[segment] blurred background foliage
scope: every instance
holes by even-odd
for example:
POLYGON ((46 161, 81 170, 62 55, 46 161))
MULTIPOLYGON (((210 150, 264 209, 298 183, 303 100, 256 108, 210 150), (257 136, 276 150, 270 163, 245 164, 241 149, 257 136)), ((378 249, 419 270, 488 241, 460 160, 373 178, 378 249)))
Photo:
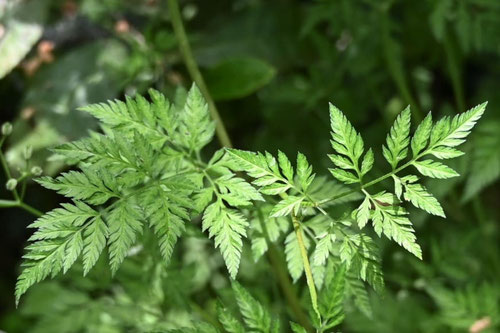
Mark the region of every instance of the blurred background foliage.
MULTIPOLYGON (((467 148, 468 154, 453 165, 463 176, 439 185, 427 184, 443 203, 449 219, 445 220, 414 212, 417 234, 425 252, 422 263, 392 244, 381 241, 387 289, 384 295, 370 294, 372 313, 349 307, 342 332, 498 332, 500 328, 500 252, 499 232, 500 212, 498 208, 500 165, 500 2, 496 0, 355 0, 307 1, 222 0, 218 1, 181 1, 182 14, 196 58, 236 148, 305 153, 319 173, 325 173, 329 148, 328 101, 342 110, 377 152, 394 118, 407 104, 411 105, 415 122, 421 120, 430 109, 437 116, 452 115, 488 99, 488 111, 467 148)), ((151 86, 173 97, 176 86, 192 83, 183 64, 164 0, 0 0, 0 119, 14 123, 14 132, 7 142, 6 157, 14 170, 25 168, 22 152, 28 144, 35 149, 30 163, 40 165, 51 176, 65 167, 46 150, 58 143, 76 139, 97 128, 94 120, 76 109, 81 106, 143 92, 151 86)), ((189 323, 193 318, 212 319, 217 298, 235 304, 220 256, 194 228, 178 247, 169 268, 147 250, 148 233, 113 281, 105 264, 84 279, 76 268, 65 276, 34 287, 16 311, 14 307, 14 286, 23 246, 31 231, 25 228, 34 218, 21 210, 0 210, 0 329, 9 332, 129 332, 172 328, 189 323)), ((245 247, 239 279, 245 287, 284 318, 289 318, 275 280, 268 278, 270 267, 264 258, 254 263, 249 245, 245 247)), ((26 201, 44 212, 58 205, 62 198, 30 183, 26 201)), ((2 185, 0 198, 10 197, 2 185)))

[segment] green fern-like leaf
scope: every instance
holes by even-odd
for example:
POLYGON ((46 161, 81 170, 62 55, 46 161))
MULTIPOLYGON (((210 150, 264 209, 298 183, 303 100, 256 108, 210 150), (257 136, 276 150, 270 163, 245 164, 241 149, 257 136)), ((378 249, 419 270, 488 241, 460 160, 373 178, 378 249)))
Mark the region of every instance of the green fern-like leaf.
POLYGON ((373 312, 368 293, 364 281, 359 280, 357 276, 351 272, 346 272, 346 290, 347 294, 353 298, 356 308, 369 318, 372 318, 373 312))
POLYGON ((248 223, 241 213, 226 207, 221 200, 218 200, 206 208, 203 218, 203 230, 209 230, 209 238, 215 237, 215 246, 220 248, 221 251, 231 276, 234 279, 237 273, 239 266, 243 244, 242 238, 246 236, 246 228, 248 223))
POLYGON ((151 103, 142 96, 128 97, 125 102, 117 101, 88 106, 82 109, 99 118, 107 135, 92 133, 88 138, 56 147, 54 152, 69 162, 77 164, 80 171, 69 171, 54 179, 45 177, 38 180, 40 184, 74 200, 74 205, 65 205, 60 209, 48 213, 31 226, 37 228, 27 249, 25 268, 19 278, 16 296, 17 300, 33 284, 61 272, 66 272, 81 256, 85 275, 94 265, 107 245, 111 269, 116 272, 134 244, 139 241, 144 228, 150 227, 157 237, 160 250, 165 262, 169 261, 177 241, 185 229, 185 225, 196 213, 204 216, 203 228, 215 239, 215 246, 220 248, 231 275, 235 277, 238 270, 242 247, 242 238, 246 236, 247 222, 239 208, 263 200, 262 195, 251 185, 231 172, 223 159, 224 151, 217 151, 208 164, 201 160, 199 152, 212 138, 214 133, 214 123, 210 119, 207 106, 199 90, 194 85, 180 107, 171 105, 161 93, 153 90, 149 92, 151 103))
POLYGON ((381 291, 384 287, 384 283, 379 252, 377 247, 373 240, 368 236, 364 234, 357 234, 353 235, 346 235, 341 245, 339 253, 342 262, 346 263, 348 269, 359 278, 367 282, 377 291, 381 291))
POLYGON ((420 208, 431 214, 443 217, 445 217, 444 212, 440 204, 436 198, 426 190, 426 188, 419 184, 413 184, 409 183, 404 186, 405 190, 404 195, 405 200, 410 201, 415 207, 420 208))
POLYGON ((290 322, 290 324, 291 328, 294 333, 307 333, 307 330, 298 324, 293 322, 290 322))
POLYGON ((215 122, 210 117, 208 110, 208 106, 200 91, 194 84, 188 94, 184 108, 180 115, 181 121, 179 127, 179 131, 183 136, 183 145, 191 151, 198 151, 211 141, 215 132, 215 122))
POLYGON ((455 147, 462 144, 470 133, 471 130, 484 113, 487 103, 487 101, 461 114, 457 115, 451 119, 446 117, 438 121, 434 126, 431 132, 429 146, 430 150, 437 147, 455 147))
POLYGON ((312 258, 312 265, 323 266, 326 262, 326 261, 329 256, 332 249, 333 244, 337 237, 333 234, 326 234, 317 242, 312 258))
POLYGON ((411 114, 410 109, 408 106, 396 119, 394 124, 390 131, 389 135, 387 137, 386 144, 383 148, 383 155, 394 170, 397 167, 398 163, 406 158, 408 151, 408 146, 410 142, 409 133, 410 135, 410 128, 411 114))
POLYGON ((124 200, 114 207, 107 218, 109 229, 109 236, 108 241, 110 262, 112 273, 116 272, 126 256, 128 251, 135 242, 138 234, 142 231, 142 217, 138 209, 132 201, 124 200))
POLYGON ((264 154, 238 150, 234 149, 228 149, 227 152, 233 163, 231 168, 236 171, 245 171, 250 177, 254 178, 253 184, 258 187, 261 193, 269 195, 275 195, 283 193, 293 187, 293 181, 287 178, 293 175, 293 170, 290 162, 286 156, 280 152, 279 154, 281 162, 279 162, 269 153, 264 154), (285 172, 281 174, 279 163, 281 163, 281 170, 285 172))
MULTIPOLYGON (((354 128, 341 111, 334 106, 330 104, 330 117, 332 132, 332 139, 331 143, 333 148, 337 154, 329 156, 332 161, 339 169, 330 169, 333 176, 342 182, 349 184, 359 182, 362 176, 359 164, 359 161, 364 151, 364 143, 361 136, 354 128)), ((373 164, 373 153, 369 153, 363 158, 368 160, 367 162, 363 161, 365 165, 369 165, 373 164)))
POLYGON ((120 195, 118 185, 115 180, 105 169, 100 171, 94 171, 91 169, 81 172, 71 171, 63 174, 55 179, 48 177, 44 177, 36 181, 46 188, 53 190, 67 197, 80 200, 84 200, 90 204, 98 205, 104 203, 112 198, 118 198, 120 195))
POLYGON ((233 316, 228 309, 223 306, 222 304, 218 303, 217 306, 217 313, 218 319, 221 323, 226 331, 230 333, 245 333, 245 329, 238 319, 233 316))
POLYGON ((444 179, 451 178, 459 176, 457 172, 449 167, 439 162, 430 160, 425 160, 419 161, 414 162, 414 165, 419 172, 423 175, 433 178, 444 179))
MULTIPOLYGON (((89 239, 89 237, 94 237, 92 230, 92 225, 100 222, 99 216, 97 212, 89 206, 80 202, 75 202, 75 204, 63 204, 61 208, 57 208, 38 219, 29 227, 37 229, 30 239, 33 243, 27 247, 27 252, 23 257, 24 261, 23 263, 24 269, 19 277, 16 287, 16 302, 19 302, 20 297, 25 293, 28 288, 49 276, 54 276, 62 270, 67 271, 82 251, 87 252, 90 250, 95 252, 99 250, 89 239)), ((87 266, 93 265, 92 260, 87 259, 87 266)))
POLYGON ((173 252, 177 239, 181 236, 185 229, 184 221, 189 220, 189 216, 188 209, 193 208, 186 192, 179 191, 174 195, 159 185, 148 188, 140 198, 143 207, 147 207, 145 213, 150 226, 154 231, 158 238, 161 253, 165 261, 168 262, 173 252))
POLYGON ((411 146, 413 154, 413 157, 417 157, 422 150, 426 147, 430 136, 433 124, 432 119, 432 115, 430 111, 427 115, 417 128, 411 140, 411 146))
POLYGON ((345 316, 344 313, 343 306, 345 290, 345 284, 346 266, 342 264, 335 273, 333 278, 329 279, 328 283, 320 295, 319 306, 320 313, 326 322, 325 328, 330 328, 339 325, 343 320, 345 316))
POLYGON ((249 329, 254 330, 260 332, 270 332, 272 323, 270 313, 237 282, 233 281, 232 285, 234 293, 236 297, 237 303, 244 320, 249 329))
MULTIPOLYGON (((294 282, 298 280, 302 275, 304 271, 304 265, 302 260, 299 246, 295 232, 291 232, 285 239, 285 252, 288 269, 292 278, 294 282)), ((310 248, 310 242, 307 236, 304 240, 306 249, 310 248)))

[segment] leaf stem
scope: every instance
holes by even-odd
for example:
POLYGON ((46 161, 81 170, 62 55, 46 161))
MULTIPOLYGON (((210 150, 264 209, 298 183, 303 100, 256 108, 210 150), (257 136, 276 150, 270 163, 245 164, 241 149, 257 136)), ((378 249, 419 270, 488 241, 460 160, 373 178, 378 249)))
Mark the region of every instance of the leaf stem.
MULTIPOLYGON (((0 150, 0 162, 6 176, 7 180, 11 179, 12 177, 10 170, 4 155, 3 153, 4 152, 0 150)), ((18 192, 16 188, 14 188, 12 192, 13 192, 13 195, 16 201, 20 201, 19 193, 18 192)))
POLYGON ((318 204, 324 204, 329 202, 343 197, 365 189, 378 183, 397 174, 397 173, 410 166, 421 157, 425 155, 425 152, 418 155, 406 163, 397 168, 392 171, 385 174, 357 188, 341 193, 331 198, 326 199, 319 202, 318 204))
POLYGON ((35 216, 40 217, 43 215, 43 212, 42 212, 35 208, 23 202, 19 202, 18 206, 23 209, 29 212, 35 216))
MULTIPOLYGON (((209 92, 202 75, 194 58, 183 24, 177 0, 168 0, 167 2, 171 17, 175 35, 179 44, 179 48, 188 71, 193 80, 198 86, 207 101, 211 115, 216 123, 216 133, 219 141, 222 146, 228 148, 233 148, 231 140, 226 130, 223 122, 219 114, 215 104, 209 92)), ((287 271, 281 262, 278 252, 272 243, 268 244, 270 261, 275 271, 286 298, 295 313, 297 321, 307 328, 311 327, 306 316, 302 311, 300 307, 300 303, 289 280, 287 271)))
POLYGON ((4 200, 0 199, 0 208, 11 208, 18 207, 29 212, 35 216, 40 218, 43 214, 43 213, 35 208, 23 202, 18 201, 14 200, 4 200))
POLYGON ((308 331, 312 331, 312 327, 307 316, 303 311, 300 304, 300 301, 297 296, 292 283, 289 277, 286 266, 284 264, 284 260, 277 249, 274 243, 270 239, 264 219, 264 217, 261 209, 258 209, 257 212, 260 225, 262 229, 268 248, 268 255, 271 267, 279 281, 279 284, 285 297, 293 312, 297 321, 308 331))
POLYGON ((0 208, 8 208, 15 207, 19 206, 19 203, 17 201, 9 200, 1 200, 0 198, 0 208))
POLYGON ((321 316, 319 312, 318 303, 318 299, 316 290, 313 276, 309 261, 308 256, 303 237, 302 228, 299 220, 297 216, 293 213, 292 218, 293 224, 303 263, 307 283, 309 290, 312 306, 314 311, 318 317, 321 322, 321 316))
MULTIPOLYGON (((0 208, 7 208, 18 207, 23 209, 38 217, 42 216, 43 214, 42 212, 31 206, 22 201, 22 197, 20 197, 18 192, 15 187, 12 191, 15 200, 0 200, 0 208)), ((11 179, 12 177, 10 170, 2 150, 0 149, 0 164, 4 171, 7 180, 11 179)), ((0 142, 0 148, 3 144, 5 140, 5 136, 3 136, 0 142)), ((19 179, 24 181, 24 180, 24 176, 19 179)), ((23 193, 25 184, 23 181, 23 193)))
POLYGON ((215 104, 209 92, 202 75, 192 53, 182 20, 178 2, 175 0, 168 0, 167 2, 174 31, 185 64, 190 75, 206 99, 212 117, 216 123, 216 134, 222 146, 231 148, 232 144, 215 104))
MULTIPOLYGON (((216 132, 221 145, 228 148, 232 148, 232 143, 228 135, 214 102, 209 93, 206 85, 192 53, 181 18, 179 7, 177 0, 169 0, 167 1, 175 34, 178 41, 180 50, 187 68, 192 78, 198 86, 205 97, 207 101, 212 118, 216 121, 216 132)), ((321 318, 319 312, 317 301, 317 295, 307 254, 305 247, 301 228, 298 220, 294 216, 294 225, 301 252, 312 302, 313 308, 320 320, 321 318)), ((285 294, 292 304, 297 302, 293 293, 286 273, 281 272, 277 274, 285 294)), ((270 258, 271 262, 276 261, 271 253, 276 252, 272 245, 268 243, 270 258)), ((305 316, 300 312, 300 316, 295 309, 298 319, 305 316)), ((274 268, 283 267, 281 265, 274 268)))

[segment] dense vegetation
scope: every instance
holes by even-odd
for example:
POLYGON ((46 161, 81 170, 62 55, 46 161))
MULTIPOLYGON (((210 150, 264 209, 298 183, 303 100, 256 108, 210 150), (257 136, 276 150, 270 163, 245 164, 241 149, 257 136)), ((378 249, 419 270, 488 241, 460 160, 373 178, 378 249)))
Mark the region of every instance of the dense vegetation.
POLYGON ((500 42, 500 6, 494 0, 398 1, 180 1, 18 0, 0 3, 0 89, 2 118, 0 162, 3 170, 0 203, 2 258, 0 330, 11 332, 496 332, 500 326, 500 259, 497 200, 500 171, 500 120, 498 110, 500 42))

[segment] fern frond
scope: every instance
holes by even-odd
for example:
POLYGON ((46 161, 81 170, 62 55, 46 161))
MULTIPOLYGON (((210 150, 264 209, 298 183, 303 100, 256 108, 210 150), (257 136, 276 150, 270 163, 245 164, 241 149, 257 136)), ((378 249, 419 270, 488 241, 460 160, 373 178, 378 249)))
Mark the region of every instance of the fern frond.
POLYGON ((437 199, 431 194, 427 191, 425 187, 419 184, 415 183, 403 183, 404 189, 405 189, 404 196, 405 200, 409 201, 416 207, 422 209, 431 214, 443 217, 444 218, 446 217, 444 213, 443 209, 437 199))
POLYGON ((83 263, 84 275, 86 275, 90 270, 97 262, 101 254, 104 249, 106 244, 106 240, 109 236, 108 228, 101 216, 96 216, 88 226, 83 232, 84 238, 83 259, 83 263))
POLYGON ((444 179, 456 177, 460 176, 456 171, 449 167, 439 162, 431 160, 424 160, 422 161, 415 161, 413 164, 416 168, 422 175, 427 176, 433 178, 444 179))
POLYGON ((399 114, 394 123, 386 140, 386 146, 383 146, 383 154, 385 158, 392 167, 393 171, 397 167, 398 163, 406 158, 408 151, 408 146, 410 142, 409 133, 410 135, 410 127, 411 115, 410 108, 409 106, 399 114))
POLYGON ((232 333, 245 333, 245 329, 238 319, 233 316, 228 309, 224 307, 221 303, 217 303, 217 316, 223 327, 227 332, 232 333))
POLYGON ((446 147, 455 147, 463 143, 465 139, 470 133, 471 130, 484 113, 487 103, 486 102, 456 116, 451 119, 446 117, 438 121, 434 126, 431 132, 429 146, 430 149, 443 146, 446 147))
MULTIPOLYGON (((94 104, 79 108, 89 113, 101 121, 101 123, 113 129, 117 129, 124 133, 132 133, 137 132, 146 137, 150 141, 153 146, 158 147, 162 146, 167 140, 166 130, 160 125, 164 123, 159 121, 158 113, 153 112, 159 109, 153 106, 143 97, 138 94, 135 98, 127 97, 125 102, 117 100, 106 103, 94 104)), ((170 107, 160 112, 170 112, 170 107)))
POLYGON ((110 212, 106 219, 109 227, 109 236, 108 240, 109 250, 110 264, 112 272, 115 273, 126 256, 128 251, 134 243, 138 234, 142 232, 143 223, 143 219, 140 212, 131 200, 125 200, 119 202, 110 212))
POLYGON ((203 218, 203 231, 208 230, 210 238, 214 237, 215 241, 215 246, 220 248, 223 257, 231 277, 235 279, 239 266, 243 244, 242 238, 246 236, 246 229, 248 223, 242 214, 225 206, 221 200, 217 200, 206 208, 203 218))
POLYGON ((214 180, 215 183, 218 187, 219 192, 221 198, 231 205, 235 207, 248 206, 252 204, 252 201, 264 201, 262 195, 251 185, 243 179, 235 176, 234 174, 230 172, 214 180))
POLYGON ((385 192, 381 192, 369 198, 374 208, 371 215, 375 232, 380 236, 383 233, 388 239, 392 239, 411 253, 420 259, 422 259, 422 252, 420 247, 416 242, 416 238, 412 224, 406 216, 407 214, 405 210, 397 205, 398 203, 394 196, 385 192))
POLYGON ((318 205, 313 199, 310 192, 310 188, 315 178, 312 168, 303 154, 298 153, 297 160, 297 168, 295 173, 289 159, 281 152, 278 153, 278 160, 268 153, 263 154, 233 149, 227 149, 231 169, 235 171, 244 171, 253 178, 252 184, 258 187, 261 193, 267 195, 282 195, 288 191, 294 194, 283 197, 274 207, 270 213, 270 217, 280 217, 289 215, 293 212, 297 215, 305 206, 314 207, 318 205))
MULTIPOLYGON (((291 232, 285 239, 285 253, 287 264, 288 269, 291 276, 295 283, 302 275, 304 271, 304 266, 303 262, 301 258, 300 248, 297 240, 295 232, 291 232)), ((308 238, 304 236, 304 245, 307 250, 310 246, 310 242, 308 238)))
POLYGON ((162 185, 149 187, 140 197, 141 202, 141 206, 145 208, 144 210, 146 217, 158 238, 161 253, 165 261, 169 262, 176 243, 178 239, 185 230, 185 221, 189 221, 190 217, 188 211, 192 206, 186 192, 178 191, 174 194, 166 189, 162 188, 162 185))
MULTIPOLYGON (((84 275, 94 266, 105 246, 109 247, 111 271, 115 273, 146 224, 151 227, 157 236, 163 258, 168 262, 176 242, 184 230, 184 224, 191 219, 191 212, 197 208, 200 213, 213 201, 214 188, 204 188, 204 177, 197 172, 203 163, 194 161, 193 156, 213 137, 213 127, 205 104, 197 88, 192 88, 183 107, 183 116, 176 114, 177 108, 172 107, 160 92, 150 91, 151 102, 140 96, 129 98, 124 102, 118 101, 88 106, 84 109, 100 119, 106 130, 107 136, 94 133, 88 138, 57 147, 54 151, 71 161, 76 161, 81 171, 70 171, 54 179, 46 177, 39 180, 42 185, 75 200, 75 205, 64 205, 61 209, 50 212, 32 225, 38 229, 32 237, 27 256, 33 257, 19 278, 17 298, 32 284, 61 271, 65 272, 83 254, 84 275), (103 205, 98 214, 91 206, 103 205), (203 202, 199 200, 201 193, 205 193, 203 202)), ((238 211, 227 208, 211 229, 233 276, 237 273, 242 244, 241 237, 245 235, 246 222, 238 211)), ((205 171, 218 173, 217 182, 217 193, 232 206, 250 205, 252 200, 262 200, 262 196, 250 185, 230 172, 227 167, 219 166, 214 162, 205 171)))
POLYGON ((271 217, 277 217, 286 216, 292 213, 293 211, 296 215, 299 212, 300 206, 302 202, 304 199, 304 197, 296 196, 292 196, 290 195, 276 204, 271 212, 271 217))
POLYGON ((368 282, 376 291, 381 291, 384 287, 383 273, 381 267, 381 261, 378 249, 373 240, 365 234, 345 235, 344 239, 339 250, 339 254, 342 262, 346 263, 347 267, 351 272, 364 281, 368 282))
POLYGON ((184 108, 180 115, 179 132, 183 135, 181 139, 183 145, 191 151, 198 151, 211 141, 215 132, 215 122, 211 120, 208 110, 208 106, 201 92, 196 85, 193 84, 188 94, 184 108))
MULTIPOLYGON (((260 188, 260 193, 272 195, 283 193, 292 187, 291 181, 281 174, 278 162, 272 155, 266 152, 265 154, 239 150, 235 149, 226 149, 232 162, 231 168, 235 171, 245 171, 250 177, 254 178, 252 183, 260 188)), ((281 158, 284 162, 285 157, 287 162, 283 168, 289 172, 288 168, 291 168, 290 163, 283 153, 281 158)))
POLYGON ((35 221, 30 227, 38 229, 29 240, 34 242, 27 247, 27 252, 23 257, 24 261, 23 264, 24 268, 18 279, 16 286, 16 303, 18 303, 21 296, 25 293, 28 288, 49 276, 54 276, 62 270, 66 272, 78 257, 84 248, 88 249, 87 242, 88 235, 93 231, 86 231, 86 229, 98 220, 98 213, 89 206, 80 202, 75 202, 75 204, 63 204, 61 208, 54 209, 35 221))
POLYGON ((346 290, 347 294, 351 296, 357 309, 369 318, 372 318, 373 312, 369 297, 368 292, 365 285, 363 281, 359 280, 357 276, 351 272, 347 272, 346 277, 346 290))
POLYGON ((88 169, 82 172, 71 171, 63 174, 55 179, 48 177, 43 177, 36 180, 39 184, 48 189, 54 190, 67 197, 80 200, 84 200, 90 204, 97 205, 102 204, 112 198, 116 198, 120 197, 119 186, 114 178, 104 169, 96 171, 88 169))
POLYGON ((307 330, 298 324, 293 322, 290 322, 290 324, 291 328, 294 333, 307 333, 307 330))
POLYGON ((249 329, 254 330, 261 332, 269 332, 271 329, 271 318, 270 313, 237 282, 233 280, 232 285, 233 289, 237 302, 238 306, 243 317, 245 322, 249 329))
POLYGON ((411 140, 411 146, 413 154, 413 157, 417 157, 422 150, 426 147, 430 136, 433 125, 432 118, 432 114, 433 113, 429 112, 422 122, 418 126, 411 140))
POLYGON ((333 243, 335 242, 336 238, 335 234, 328 233, 318 240, 312 256, 312 265, 323 266, 328 258, 332 249, 333 243))
POLYGON ((297 156, 297 180, 303 192, 309 193, 309 188, 313 182, 315 178, 315 174, 313 172, 312 167, 307 160, 304 154, 299 152, 297 156))
POLYGON ((345 316, 343 309, 344 297, 345 292, 346 266, 342 264, 337 270, 332 278, 329 278, 326 287, 321 291, 319 302, 319 310, 323 318, 326 322, 324 327, 329 328, 339 325, 343 320, 345 316))
POLYGON ((362 161, 365 165, 362 172, 359 165, 359 161, 364 151, 364 143, 360 134, 358 133, 340 110, 330 103, 330 118, 332 133, 332 138, 331 143, 333 148, 337 154, 328 155, 332 161, 338 168, 336 169, 330 169, 330 171, 335 178, 347 184, 351 184, 359 182, 364 173, 368 172, 373 163, 373 153, 370 152, 363 158, 367 161, 362 161), (352 170, 352 172, 347 170, 352 170))
POLYGON ((140 180, 146 177, 153 177, 161 171, 167 163, 176 164, 180 163, 182 156, 181 154, 172 150, 164 150, 168 156, 158 155, 144 137, 136 133, 134 138, 128 138, 120 133, 115 132, 112 137, 102 135, 93 132, 90 137, 76 141, 63 144, 51 150, 71 161, 85 162, 92 165, 93 169, 99 170, 106 169, 111 173, 122 176, 128 175, 127 179, 133 179, 140 180))

